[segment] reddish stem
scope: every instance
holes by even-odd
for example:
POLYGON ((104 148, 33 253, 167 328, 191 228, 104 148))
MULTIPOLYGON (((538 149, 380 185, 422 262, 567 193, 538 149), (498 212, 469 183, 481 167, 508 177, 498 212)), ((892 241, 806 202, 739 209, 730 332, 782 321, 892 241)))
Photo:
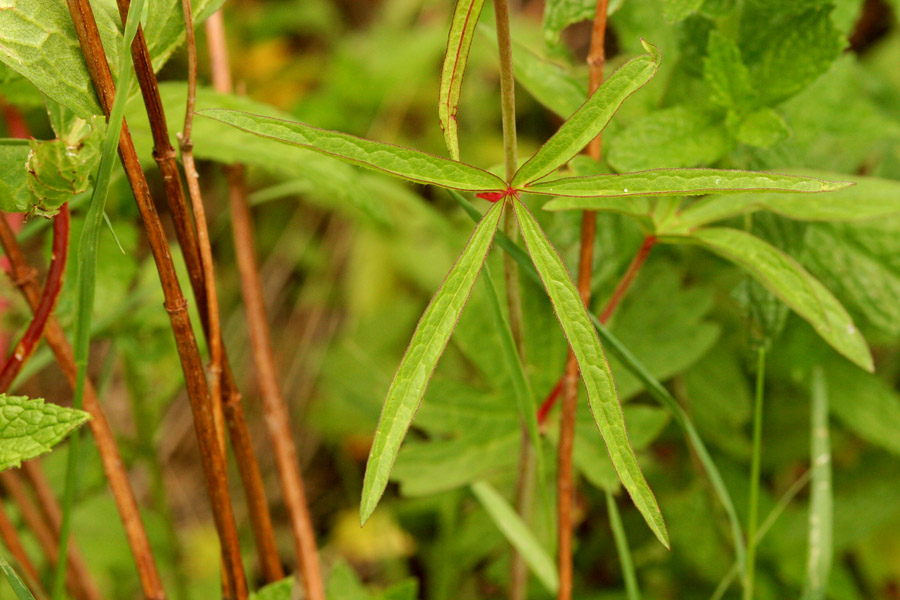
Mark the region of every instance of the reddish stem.
MULTIPOLYGON (((646 260, 650 252, 658 239, 652 235, 647 235, 638 251, 598 318, 601 323, 606 324, 612 317, 646 260)), ((539 425, 544 425, 549 414, 557 402, 562 391, 564 377, 561 377, 540 406, 537 415, 539 425)))
POLYGON ((67 260, 70 218, 68 204, 64 204, 53 220, 53 240, 51 261, 46 281, 40 301, 30 325, 10 356, 0 372, 0 390, 6 390, 19 372, 24 363, 33 353, 42 336, 48 320, 55 306, 62 288, 63 277, 67 260))

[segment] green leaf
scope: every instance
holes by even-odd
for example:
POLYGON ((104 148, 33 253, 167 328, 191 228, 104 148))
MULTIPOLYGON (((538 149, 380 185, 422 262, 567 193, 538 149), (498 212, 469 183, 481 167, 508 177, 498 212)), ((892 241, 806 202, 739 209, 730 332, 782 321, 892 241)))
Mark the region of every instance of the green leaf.
POLYGON ((18 600, 35 600, 33 596, 17 573, 8 562, 4 556, 0 552, 0 569, 13 590, 18 600))
POLYGON ((10 396, 0 393, 0 471, 19 466, 21 462, 41 455, 49 451, 73 431, 90 419, 89 415, 82 411, 45 403, 43 399, 32 399, 22 396, 10 396))
POLYGON ((352 567, 345 560, 341 560, 333 566, 326 587, 326 597, 330 600, 370 600, 370 595, 360 581, 352 567))
POLYGON ((621 564, 628 600, 642 600, 638 584, 631 553, 618 506, 612 492, 606 491, 605 493, 608 515, 616 546, 618 556, 621 564))
POLYGON ((459 148, 457 128, 457 113, 462 82, 475 29, 483 7, 484 0, 458 0, 451 24, 445 58, 443 63, 439 96, 439 117, 446 144, 452 159, 459 160, 459 148))
POLYGON ((714 195, 700 200, 683 211, 678 218, 678 228, 691 228, 759 210, 767 210, 793 219, 823 221, 839 221, 862 220, 900 213, 896 200, 900 194, 900 182, 872 177, 864 177, 832 172, 807 170, 787 170, 792 174, 809 176, 825 180, 843 180, 857 184, 824 195, 812 196, 778 193, 754 194, 736 197, 714 195))
POLYGON ((817 366, 812 375, 810 448, 811 478, 810 508, 808 519, 808 550, 806 584, 801 599, 806 600, 821 600, 825 598, 833 556, 833 504, 831 453, 828 416, 829 412, 829 395, 822 366, 817 366))
POLYGON ((580 151, 605 128, 623 102, 651 79, 659 67, 661 56, 655 47, 644 42, 644 46, 648 54, 632 59, 610 76, 591 96, 527 162, 521 166, 513 178, 511 187, 520 187, 545 177, 567 162, 580 151))
POLYGON ((900 395, 884 380, 874 375, 863 371, 842 360, 836 359, 827 361, 825 371, 829 393, 829 408, 845 427, 864 440, 888 451, 896 456, 900 456, 900 438, 897 434, 900 429, 900 395))
POLYGON ((743 61, 739 48, 733 39, 724 35, 718 31, 712 31, 709 35, 707 46, 707 54, 704 59, 703 70, 704 79, 710 89, 710 100, 719 105, 726 108, 731 108, 751 106, 755 104, 757 94, 752 82, 749 71, 743 61))
MULTIPOLYGON (((551 45, 559 44, 561 31, 570 25, 580 22, 594 19, 597 11, 597 0, 548 0, 544 6, 543 32, 546 42, 551 45)), ((623 0, 610 0, 607 6, 607 15, 613 14, 621 5, 623 0)))
POLYGON ((26 165, 30 151, 29 143, 24 140, 2 139, 0 143, 0 210, 7 212, 26 212, 31 204, 31 194, 28 185, 28 176, 26 165))
POLYGON ((791 133, 791 129, 780 115, 771 108, 765 107, 744 115, 739 115, 733 112, 729 114, 726 120, 730 130, 739 142, 752 146, 762 148, 768 148, 788 138, 791 133))
POLYGON ((495 524, 518 552, 528 566, 547 591, 554 594, 558 591, 559 583, 556 567, 552 558, 521 518, 502 495, 491 485, 485 481, 477 481, 471 485, 471 490, 495 524))
POLYGON ((663 13, 668 22, 675 23, 682 21, 696 12, 702 5, 705 0, 665 0, 663 4, 663 13))
POLYGON ((702 109, 683 105, 659 110, 629 126, 609 143, 608 162, 618 171, 639 171, 662 167, 692 167, 713 163, 729 151, 731 144, 730 137, 723 123, 714 115, 702 109))
POLYGON ((742 267, 812 325, 819 335, 840 353, 866 370, 873 370, 872 358, 865 341, 845 309, 824 286, 791 257, 756 237, 741 231, 722 228, 711 228, 697 231, 686 239, 702 245, 742 267))
POLYGON ((495 203, 483 217, 462 253, 423 314, 388 391, 367 464, 362 494, 361 519, 363 523, 370 517, 383 493, 400 446, 424 394, 429 380, 456 324, 488 252, 502 212, 503 203, 495 203))
POLYGON ((842 182, 831 182, 811 177, 784 175, 772 173, 710 169, 660 169, 643 172, 567 178, 535 183, 522 189, 530 193, 568 197, 553 199, 544 206, 545 210, 593 210, 593 197, 700 195, 713 193, 730 194, 773 190, 798 193, 822 192, 842 189, 853 184, 842 182))
POLYGON ((846 45, 846 39, 833 23, 831 16, 833 6, 829 4, 803 9, 803 2, 783 9, 781 4, 758 3, 749 6, 741 21, 740 45, 743 57, 750 70, 754 82, 758 82, 760 99, 765 104, 773 104, 784 100, 801 91, 827 70, 838 57, 846 45))
MULTIPOLYGON (((85 65, 78 38, 65 2, 46 2, 42 0, 17 0, 0 8, 0 60, 30 81, 47 96, 71 109, 82 118, 102 114, 89 74, 85 65)), ((151 7, 143 27, 154 68, 158 71, 184 39, 184 25, 181 0, 157 0, 151 7)), ((115 68, 118 62, 123 27, 119 11, 114 0, 104 0, 91 3, 109 63, 115 68)), ((200 23, 222 4, 222 0, 193 0, 194 23, 200 23)))
POLYGON ((631 496, 633 501, 659 540, 668 547, 668 535, 657 502, 645 479, 628 440, 624 418, 610 370, 597 335, 592 326, 586 309, 559 255, 547 239, 536 220, 520 201, 514 203, 517 217, 528 251, 541 278, 579 365, 593 415, 622 483, 631 496))
POLYGON ((208 109, 196 113, 208 118, 217 120, 258 136, 277 140, 283 143, 307 148, 332 156, 346 162, 382 172, 415 182, 468 191, 501 191, 506 189, 506 184, 499 177, 473 166, 431 155, 411 149, 367 140, 347 134, 315 128, 301 123, 225 109, 208 109))
POLYGON ((266 585, 250 595, 250 600, 291 600, 293 591, 297 582, 297 578, 293 575, 266 585))

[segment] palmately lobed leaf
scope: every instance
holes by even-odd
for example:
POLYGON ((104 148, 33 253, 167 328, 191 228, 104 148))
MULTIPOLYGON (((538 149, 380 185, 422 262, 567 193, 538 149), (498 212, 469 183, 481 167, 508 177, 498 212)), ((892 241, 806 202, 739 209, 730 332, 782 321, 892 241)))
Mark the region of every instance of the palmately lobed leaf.
POLYGON ((33 399, 22 396, 10 396, 0 393, 0 470, 18 467, 22 462, 46 453, 78 427, 90 419, 89 414, 82 411, 47 403, 42 399, 33 399))
POLYGON ((209 109, 196 113, 259 136, 274 139, 287 144, 308 148, 344 161, 414 182, 467 191, 504 191, 507 185, 502 179, 486 171, 470 165, 442 158, 412 149, 363 139, 348 134, 316 128, 305 124, 264 116, 223 109, 209 109))
POLYGON ((576 208, 583 210, 591 210, 591 201, 585 198, 657 195, 661 196, 682 195, 729 194, 765 191, 804 193, 826 192, 850 187, 853 183, 827 181, 813 177, 770 173, 711 169, 660 169, 642 172, 567 178, 533 184, 522 189, 530 193, 571 197, 552 200, 544 208, 548 210, 564 210, 576 208))

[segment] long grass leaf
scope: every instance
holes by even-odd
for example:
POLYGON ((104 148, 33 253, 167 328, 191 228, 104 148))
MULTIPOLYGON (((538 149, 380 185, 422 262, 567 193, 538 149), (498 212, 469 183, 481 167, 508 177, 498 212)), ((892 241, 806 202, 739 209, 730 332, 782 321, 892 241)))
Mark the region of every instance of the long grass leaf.
POLYGON ((612 175, 608 174, 566 178, 543 182, 537 182, 523 189, 530 193, 567 197, 550 201, 544 208, 548 210, 593 210, 597 201, 588 199, 594 197, 611 197, 634 196, 727 194, 755 192, 766 190, 799 193, 824 192, 842 189, 853 184, 846 182, 833 182, 811 177, 731 170, 707 169, 659 169, 647 171, 612 175))
POLYGON ((559 582, 556 567, 552 558, 512 507, 494 487, 485 481, 477 481, 470 485, 473 493, 485 509, 491 519, 497 526, 511 544, 520 554, 525 562, 538 579, 548 591, 554 594, 558 592, 559 582))
POLYGON ((648 54, 632 59, 610 76, 589 98, 529 160, 519 168, 512 181, 512 187, 521 187, 545 177, 567 162, 578 153, 605 128, 623 102, 651 79, 658 69, 661 58, 657 49, 644 41, 644 46, 648 54))
POLYGON ((482 169, 463 163, 432 155, 412 149, 368 140, 340 132, 321 129, 300 123, 267 116, 226 109, 207 109, 196 112, 199 115, 213 119, 260 137, 272 139, 282 143, 303 147, 331 156, 348 163, 379 171, 414 182, 467 191, 504 191, 507 186, 502 179, 482 169))
MULTIPOLYGON (((91 323, 94 302, 98 245, 113 168, 117 160, 117 149, 129 92, 134 76, 129 49, 139 26, 145 0, 135 0, 129 7, 119 53, 117 92, 111 109, 102 149, 101 160, 94 182, 94 187, 79 243, 76 287, 77 293, 74 332, 74 356, 76 367, 76 381, 73 399, 73 408, 80 409, 83 401, 90 343, 91 323)), ((52 596, 56 600, 60 600, 64 594, 64 590, 72 512, 78 483, 78 462, 80 450, 80 433, 76 430, 71 439, 68 450, 65 485, 62 503, 62 520, 59 539, 59 553, 54 576, 52 596)))
POLYGON ((808 557, 805 589, 802 600, 821 600, 825 598, 833 557, 833 501, 831 455, 828 417, 829 413, 829 403, 824 374, 822 367, 817 367, 813 370, 811 392, 811 491, 808 524, 808 557))
POLYGON ((449 32, 446 55, 443 63, 439 96, 439 119, 451 159, 460 160, 456 117, 463 78, 473 37, 485 0, 459 0, 456 5, 449 32))
POLYGON ((514 202, 516 214, 526 245, 579 365, 594 418, 604 440, 612 462, 624 487, 656 536, 668 548, 669 542, 665 524, 657 502, 642 473, 636 457, 628 439, 624 417, 609 367, 596 332, 591 324, 588 312, 561 259, 527 208, 519 201, 514 202))
POLYGON ((13 590, 18 600, 35 600, 33 595, 16 572, 8 562, 1 552, 0 555, 0 569, 13 590))
POLYGON ((504 205, 496 202, 487 212, 476 227, 465 248, 423 314, 388 391, 367 463, 363 486, 361 508, 361 522, 365 523, 374 510, 385 489, 400 446, 424 394, 431 376, 456 324, 490 248, 504 205))
POLYGON ((612 492, 608 488, 605 492, 607 508, 618 556, 620 560, 628 600, 641 600, 641 595, 628 542, 619 510, 612 492))

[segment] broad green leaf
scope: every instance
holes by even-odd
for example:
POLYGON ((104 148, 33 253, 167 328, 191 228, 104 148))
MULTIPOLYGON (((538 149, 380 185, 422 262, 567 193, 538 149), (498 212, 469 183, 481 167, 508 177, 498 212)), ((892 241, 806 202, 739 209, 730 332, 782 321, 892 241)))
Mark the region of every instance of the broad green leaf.
POLYGON ((294 588, 296 587, 297 577, 292 575, 275 582, 266 585, 250 595, 250 600, 291 600, 294 588))
POLYGON ((747 114, 741 114, 730 112, 726 121, 736 140, 747 145, 760 148, 768 148, 787 139, 791 133, 791 129, 780 115, 771 108, 764 107, 747 114))
POLYGON ((888 451, 896 456, 900 456, 900 438, 897 434, 900 429, 900 395, 883 379, 854 367, 845 361, 836 359, 828 361, 825 366, 830 409, 845 427, 864 440, 888 451))
POLYGON ((819 335, 839 352, 866 370, 873 370, 872 358, 865 341, 845 309, 824 286, 791 257, 756 237, 738 230, 722 228, 700 229, 683 239, 697 243, 738 264, 812 325, 819 335))
POLYGON ((77 428, 89 420, 89 415, 82 411, 45 403, 43 399, 32 399, 22 396, 10 396, 0 393, 0 471, 19 466, 21 462, 41 455, 49 451, 77 428))
POLYGON ((363 524, 371 515, 384 491, 399 448, 424 394, 429 380, 450 337, 489 250, 504 203, 495 203, 483 217, 462 253, 422 316, 387 394, 367 464, 362 494, 361 519, 363 524))
POLYGON ((445 58, 443 63, 439 96, 439 118, 451 159, 460 160, 457 127, 457 113, 462 83, 472 41, 478 20, 485 0, 458 0, 451 23, 445 58))
POLYGON ((547 239, 536 220, 520 201, 514 203, 517 217, 528 251, 541 278, 579 365, 594 418, 607 446, 612 461, 624 486, 651 529, 662 543, 668 547, 668 535, 657 502, 645 479, 628 440, 622 408, 618 400, 612 376, 596 332, 592 326, 586 309, 559 255, 547 239))
MULTIPOLYGON (((102 114, 84 61, 79 42, 65 2, 46 2, 42 0, 16 0, 0 7, 0 60, 30 81, 50 98, 71 109, 82 118, 102 114)), ((150 0, 148 18, 143 27, 154 68, 158 70, 185 38, 181 0, 150 0)), ((109 63, 115 69, 117 65, 123 26, 119 12, 113 0, 102 0, 91 3, 109 63)), ((193 0, 194 23, 200 23, 222 4, 222 0, 193 0)))
POLYGON ((524 561, 548 592, 555 594, 560 586, 554 561, 526 524, 502 495, 491 485, 485 481, 477 481, 471 485, 471 490, 482 505, 494 523, 501 531, 510 543, 519 553, 524 561))
POLYGON ((87 121, 78 119, 72 128, 62 133, 62 137, 47 141, 29 140, 31 151, 27 161, 28 184, 32 194, 32 209, 44 216, 51 216, 56 213, 61 205, 71 199, 74 195, 86 191, 90 185, 90 180, 99 164, 101 147, 106 127, 103 117, 96 116, 87 121))
POLYGON ((728 152, 732 143, 724 124, 719 117, 700 108, 684 105, 679 105, 654 112, 630 125, 609 143, 608 161, 618 172, 639 171, 663 167, 676 168, 711 164, 728 152))
POLYGON ((703 71, 704 79, 710 89, 710 100, 723 107, 730 108, 751 106, 755 104, 757 95, 749 72, 741 57, 740 50, 733 39, 724 35, 718 31, 712 31, 709 36, 707 44, 707 54, 703 62, 703 71))
MULTIPOLYGON (((583 77, 576 77, 569 66, 548 59, 535 53, 529 48, 513 40, 512 48, 513 66, 516 81, 541 104, 564 119, 570 116, 584 104, 588 96, 586 83, 583 77)), ((479 26, 479 32, 491 42, 495 49, 497 45, 496 32, 489 27, 479 26)))
MULTIPOLYGON (((593 20, 596 14, 597 6, 597 0, 548 0, 544 6, 544 12, 543 29, 546 42, 552 45, 559 44, 561 32, 570 25, 584 21, 593 20)), ((612 15, 621 5, 623 0, 610 0, 607 5, 607 15, 612 15)))
POLYGON ((261 137, 271 138, 287 144, 308 148, 334 157, 346 162, 379 171, 415 182, 468 191, 500 191, 506 189, 506 184, 499 177, 473 166, 427 154, 416 150, 367 140, 347 134, 315 128, 301 123, 225 109, 208 109, 196 113, 210 119, 214 119, 261 137))
POLYGON ((656 47, 644 42, 647 54, 631 60, 614 72, 591 96, 527 162, 521 166, 513 178, 512 187, 521 187, 548 175, 567 162, 578 153, 598 134, 604 129, 623 102, 651 79, 659 67, 661 57, 656 47))
POLYGON ((2 139, 0 143, 0 210, 7 212, 26 212, 31 204, 31 194, 28 185, 28 176, 26 165, 30 151, 30 146, 26 140, 2 139))
POLYGON ((835 26, 831 18, 832 4, 809 7, 801 3, 779 10, 774 10, 775 6, 764 2, 748 6, 741 20, 740 45, 742 55, 754 81, 758 83, 761 102, 770 105, 788 98, 801 91, 827 70, 838 57, 846 45, 846 39, 835 26))
POLYGON ((370 600, 371 597, 359 579, 352 567, 345 560, 341 560, 333 566, 326 587, 326 597, 330 600, 370 600))
POLYGON ((663 12, 667 20, 671 23, 676 23, 684 20, 696 12, 702 5, 705 0, 665 0, 663 4, 663 12))
MULTIPOLYGON (((330 203, 342 203, 358 210, 382 224, 389 223, 388 213, 380 201, 380 195, 372 193, 372 186, 364 185, 364 179, 356 169, 335 159, 304 148, 289 146, 268 138, 259 137, 211 119, 196 119, 192 131, 195 157, 228 164, 237 162, 247 165, 253 165, 292 179, 300 178, 307 181, 312 195, 320 195, 330 203)), ((287 119, 291 116, 267 105, 245 97, 217 92, 207 87, 198 87, 196 101, 197 110, 208 108, 227 108, 287 119)), ((142 160, 152 161, 153 141, 143 104, 135 98, 129 105, 126 118, 142 160)), ((166 82, 159 85, 164 108, 167 114, 183 113, 186 99, 186 84, 179 82, 166 82)), ((174 147, 179 147, 175 128, 170 128, 171 141, 174 147)))
POLYGON ((810 462, 811 478, 810 508, 808 519, 808 545, 806 585, 801 600, 823 600, 826 595, 834 550, 832 541, 833 521, 833 504, 831 450, 829 427, 829 392, 822 367, 818 365, 812 373, 811 398, 810 462))
POLYGON ((759 210, 767 210, 793 219, 823 221, 845 221, 870 219, 900 213, 897 200, 900 195, 900 182, 891 180, 821 171, 803 170, 791 170, 787 173, 813 177, 825 180, 843 180, 857 184, 827 194, 814 196, 778 193, 753 194, 737 197, 715 195, 702 199, 685 209, 678 217, 678 228, 692 228, 759 210))
POLYGON ((729 194, 774 190, 797 193, 822 192, 842 189, 853 184, 842 182, 831 182, 811 177, 784 175, 771 173, 710 169, 660 169, 643 172, 567 178, 537 183, 524 187, 523 191, 538 194, 570 197, 551 200, 544 208, 548 210, 593 210, 591 198, 600 196, 609 197, 655 195, 663 196, 703 195, 712 193, 729 194))

